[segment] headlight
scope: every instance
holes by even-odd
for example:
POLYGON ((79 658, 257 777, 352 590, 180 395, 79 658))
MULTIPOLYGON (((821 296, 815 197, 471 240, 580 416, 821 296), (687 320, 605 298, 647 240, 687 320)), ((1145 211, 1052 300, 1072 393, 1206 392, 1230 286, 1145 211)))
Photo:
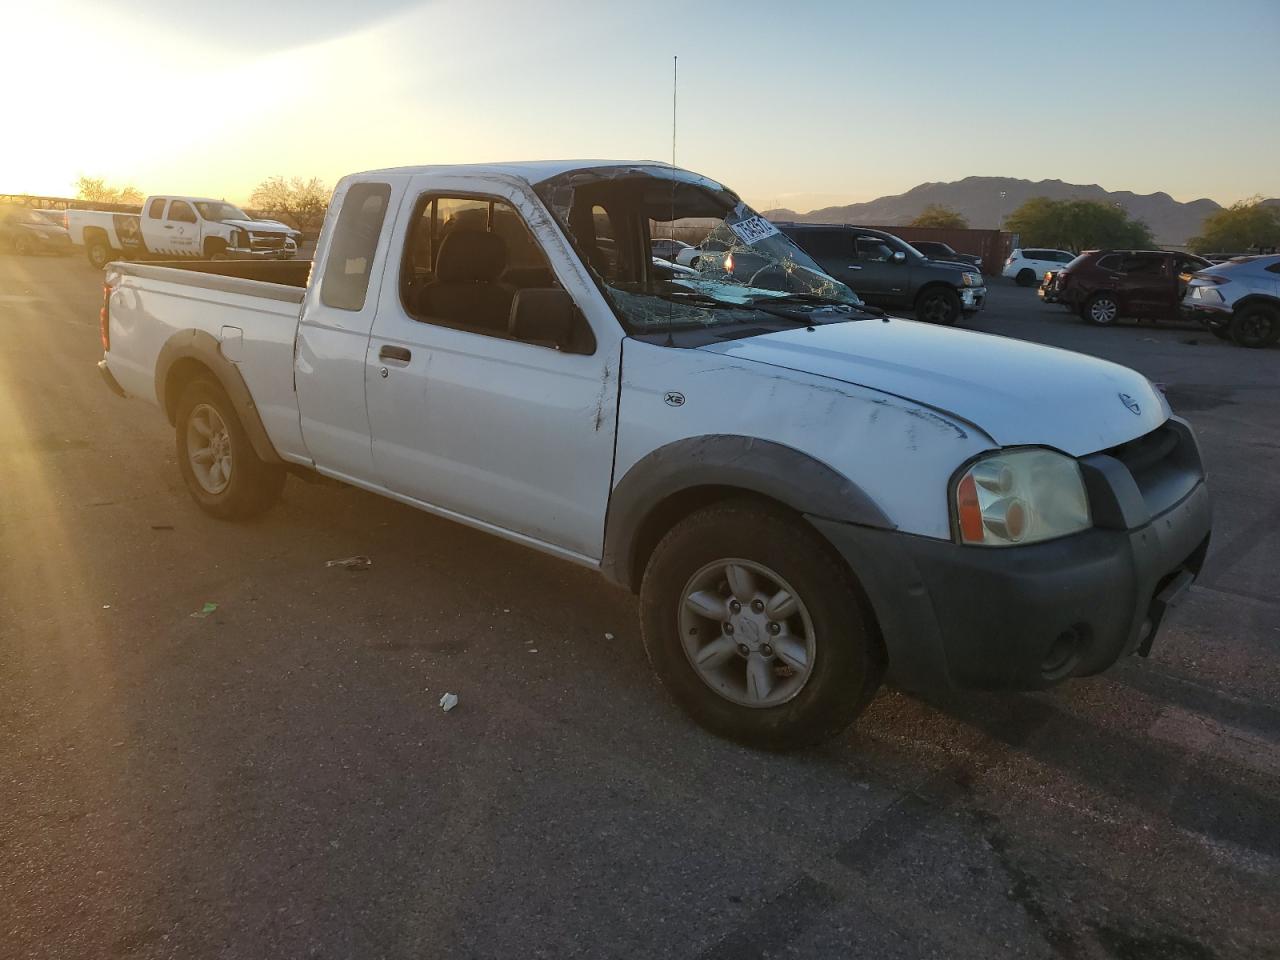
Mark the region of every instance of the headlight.
POLYGON ((963 274, 962 285, 968 287, 976 287, 981 286, 983 282, 981 274, 972 272, 966 272, 963 274))
POLYGON ((961 543, 988 546, 1010 546, 1039 542, 1082 531, 1091 526, 1088 502, 1079 466, 1074 459, 1050 450, 1024 448, 989 455, 969 466, 955 484, 952 508, 958 535, 961 543))

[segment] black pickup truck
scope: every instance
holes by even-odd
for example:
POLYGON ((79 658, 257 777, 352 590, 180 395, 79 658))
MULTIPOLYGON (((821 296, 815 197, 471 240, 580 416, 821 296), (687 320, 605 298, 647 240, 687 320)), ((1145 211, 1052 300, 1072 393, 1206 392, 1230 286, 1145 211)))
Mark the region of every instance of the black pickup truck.
POLYGON ((932 260, 901 239, 883 231, 848 225, 777 223, 777 227, 814 258, 825 271, 846 284, 867 302, 886 309, 913 311, 917 320, 949 325, 984 308, 987 293, 984 278, 976 269, 932 260))

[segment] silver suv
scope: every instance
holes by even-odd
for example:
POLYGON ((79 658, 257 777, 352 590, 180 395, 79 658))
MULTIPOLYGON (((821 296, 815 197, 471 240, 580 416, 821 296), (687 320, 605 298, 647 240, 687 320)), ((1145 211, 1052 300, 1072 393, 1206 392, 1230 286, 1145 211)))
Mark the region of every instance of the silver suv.
POLYGON ((1239 257, 1195 273, 1190 278, 1182 304, 1183 313, 1201 321, 1217 337, 1230 340, 1241 346, 1254 348, 1268 346, 1280 340, 1280 255, 1239 257))

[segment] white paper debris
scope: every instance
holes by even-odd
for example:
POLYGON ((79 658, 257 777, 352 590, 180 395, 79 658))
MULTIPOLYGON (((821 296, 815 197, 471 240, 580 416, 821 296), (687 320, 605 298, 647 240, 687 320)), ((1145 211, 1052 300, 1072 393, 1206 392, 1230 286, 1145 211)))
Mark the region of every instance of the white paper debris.
POLYGON ((445 693, 440 700, 440 705, 443 711, 447 712, 454 708, 458 703, 458 696, 452 693, 445 693))

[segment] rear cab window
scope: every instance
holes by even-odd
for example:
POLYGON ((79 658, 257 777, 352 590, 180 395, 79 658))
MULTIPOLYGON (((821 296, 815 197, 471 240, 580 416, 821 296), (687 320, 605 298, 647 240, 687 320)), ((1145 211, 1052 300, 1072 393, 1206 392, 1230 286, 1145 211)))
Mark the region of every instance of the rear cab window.
POLYGON ((372 266, 387 211, 391 189, 389 183, 363 182, 351 185, 344 197, 328 252, 320 293, 321 302, 326 306, 353 311, 362 310, 366 299, 372 266))

